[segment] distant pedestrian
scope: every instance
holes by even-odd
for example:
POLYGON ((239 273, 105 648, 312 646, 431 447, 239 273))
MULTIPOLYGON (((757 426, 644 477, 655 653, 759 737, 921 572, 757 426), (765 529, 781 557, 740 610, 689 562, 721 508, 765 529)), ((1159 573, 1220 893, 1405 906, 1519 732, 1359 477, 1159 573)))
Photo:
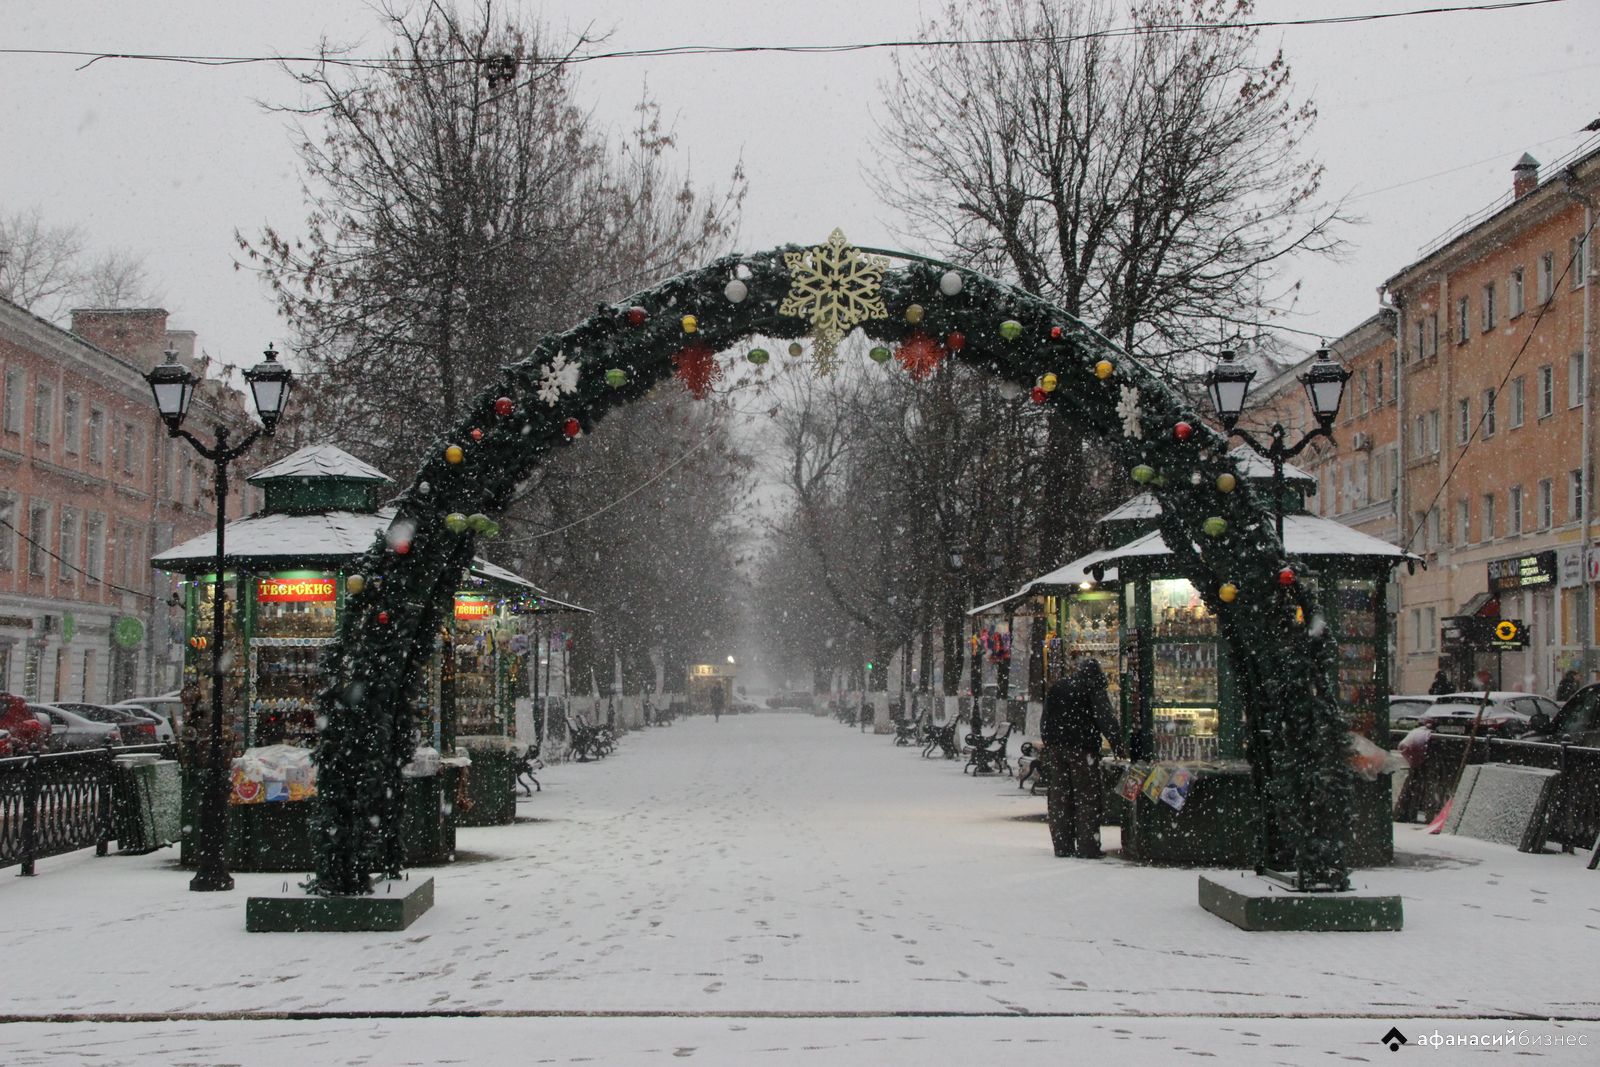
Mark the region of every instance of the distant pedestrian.
POLYGON ((1555 702, 1563 704, 1574 695, 1580 686, 1580 679, 1577 671, 1568 669, 1563 675, 1555 691, 1555 702))
POLYGON ((1099 770, 1102 735, 1115 743, 1118 728, 1110 708, 1106 678, 1096 659, 1085 657, 1075 670, 1052 685, 1047 694, 1040 730, 1042 749, 1041 758, 1047 777, 1047 816, 1055 855, 1062 857, 1101 858, 1099 837, 1104 789, 1099 770))
POLYGON ((1429 695, 1444 695, 1450 693, 1452 688, 1445 671, 1441 668, 1436 673, 1428 689, 1429 695))

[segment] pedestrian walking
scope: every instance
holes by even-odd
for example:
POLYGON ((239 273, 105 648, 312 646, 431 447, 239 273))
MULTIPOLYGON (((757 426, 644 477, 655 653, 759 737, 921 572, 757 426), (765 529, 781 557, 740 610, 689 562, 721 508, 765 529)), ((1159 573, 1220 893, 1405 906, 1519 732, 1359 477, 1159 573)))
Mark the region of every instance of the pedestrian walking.
POLYGON ((1428 690, 1429 695, 1444 695, 1450 693, 1452 688, 1445 672, 1442 668, 1437 670, 1428 690))
POLYGON ((1558 703, 1563 704, 1574 695, 1580 686, 1580 679, 1577 671, 1569 669, 1564 673, 1557 686, 1554 699, 1558 703))
POLYGON ((1040 731, 1042 749, 1041 758, 1047 777, 1047 816, 1055 855, 1099 859, 1102 854, 1099 841, 1104 789, 1099 769, 1102 735, 1114 744, 1119 730, 1110 707, 1106 678, 1097 660, 1088 656, 1047 691, 1040 731))

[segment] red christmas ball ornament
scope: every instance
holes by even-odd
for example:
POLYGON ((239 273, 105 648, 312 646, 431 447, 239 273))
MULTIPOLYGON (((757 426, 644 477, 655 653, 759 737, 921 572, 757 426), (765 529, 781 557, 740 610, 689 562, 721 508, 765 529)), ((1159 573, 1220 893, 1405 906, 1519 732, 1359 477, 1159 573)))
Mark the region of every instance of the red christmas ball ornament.
POLYGON ((563 425, 563 432, 567 438, 574 438, 580 434, 581 430, 581 426, 578 419, 574 418, 567 418, 563 425))
POLYGON ((632 327, 638 327, 643 325, 648 319, 648 314, 643 307, 633 306, 627 309, 625 316, 627 324, 632 327))
POLYGON ((395 554, 403 556, 408 555, 411 550, 411 542, 408 540, 400 540, 394 543, 393 549, 395 554))
POLYGON ((494 401, 494 411, 497 417, 505 418, 513 414, 514 406, 513 402, 509 397, 501 396, 494 401))
POLYGON ((1055 341, 1061 341, 1064 335, 1064 329, 1059 325, 1053 325, 1050 330, 1050 338, 1055 341))
POLYGON ((470 438, 475 442, 481 441, 484 435, 482 430, 478 428, 473 428, 469 434, 470 438))
POLYGON ((388 625, 390 621, 390 613, 386 611, 379 611, 376 617, 376 621, 381 625, 388 625))
POLYGON ((1194 427, 1188 421, 1179 421, 1174 426, 1173 431, 1175 438, 1181 442, 1186 442, 1190 440, 1194 433, 1194 427))
POLYGON ((1279 571, 1277 576, 1279 584, 1285 587, 1291 586, 1296 583, 1297 577, 1295 570, 1291 567, 1286 566, 1279 571))
POLYGON ((1030 396, 1033 403, 1038 404, 1044 404, 1048 395, 1044 389, 1039 386, 1034 386, 1030 392, 1030 396))
POLYGON ((960 351, 965 347, 966 339, 963 333, 956 331, 947 335, 946 342, 946 347, 953 352, 960 351))

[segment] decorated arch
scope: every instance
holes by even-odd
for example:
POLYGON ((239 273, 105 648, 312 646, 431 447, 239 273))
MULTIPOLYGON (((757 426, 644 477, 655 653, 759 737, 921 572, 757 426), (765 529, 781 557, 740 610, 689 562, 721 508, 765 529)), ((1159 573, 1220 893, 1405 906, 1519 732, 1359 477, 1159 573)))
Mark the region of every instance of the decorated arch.
POLYGON ((400 829, 401 766, 411 758, 412 721, 407 699, 476 542, 534 466, 673 374, 699 395, 720 375, 719 353, 740 352, 753 364, 805 358, 819 374, 835 368, 844 336, 859 328, 870 342, 870 359, 921 379, 949 359, 1022 385, 1033 401, 1085 426, 1161 504, 1160 529, 1181 571, 1201 593, 1227 640, 1248 723, 1248 749, 1264 811, 1261 864, 1298 874, 1305 884, 1343 889, 1347 881, 1342 851, 1352 797, 1343 720, 1330 687, 1335 648, 1305 578, 1291 567, 1277 539, 1268 502, 1233 468, 1225 438, 1207 426, 1177 392, 1087 326, 1040 298, 978 273, 919 257, 863 252, 837 231, 822 245, 726 256, 598 311, 568 331, 546 337, 473 403, 469 417, 437 438, 415 481, 398 497, 395 523, 364 556, 347 589, 351 604, 326 663, 330 686, 323 692, 314 891, 340 895, 370 893, 373 874, 396 874, 404 860, 400 829), (778 349, 747 348, 753 337, 778 349))

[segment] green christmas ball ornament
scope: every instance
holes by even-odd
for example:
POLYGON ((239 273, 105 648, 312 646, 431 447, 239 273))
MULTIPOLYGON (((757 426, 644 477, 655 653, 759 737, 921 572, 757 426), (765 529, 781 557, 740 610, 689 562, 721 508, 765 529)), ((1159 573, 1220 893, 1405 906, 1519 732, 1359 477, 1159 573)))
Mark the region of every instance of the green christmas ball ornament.
POLYGON ((488 520, 485 526, 480 532, 480 536, 487 538, 493 538, 498 536, 500 529, 499 523, 493 520, 488 520))
POLYGON ((1136 483, 1143 484, 1151 484, 1156 478, 1156 473, 1153 467, 1145 464, 1139 464, 1132 468, 1131 473, 1132 478, 1136 483))
POLYGON ((872 347, 869 352, 869 357, 875 362, 881 364, 887 363, 891 356, 890 350, 886 347, 881 345, 872 347))
POLYGON ((618 388, 626 384, 627 380, 627 375, 625 371, 620 368, 610 368, 605 373, 605 380, 608 386, 614 388, 618 388))
POLYGON ((467 523, 474 532, 480 534, 484 533, 492 521, 484 513, 474 513, 466 519, 467 523))
POLYGON ((1202 528, 1206 535, 1213 538, 1219 537, 1228 529, 1226 520, 1218 516, 1212 516, 1203 521, 1202 528))
POLYGON ((1002 338, 1007 341, 1013 341, 1020 337, 1023 331, 1021 323, 1016 320, 1009 319, 1002 322, 999 327, 999 333, 1002 338))
POLYGON ((770 358, 770 354, 766 349, 757 347, 750 350, 747 355, 747 360, 752 364, 759 366, 768 363, 770 358))
POLYGON ((447 530, 453 534, 462 534, 467 530, 469 523, 467 516, 461 513, 450 513, 445 516, 444 523, 447 530))

